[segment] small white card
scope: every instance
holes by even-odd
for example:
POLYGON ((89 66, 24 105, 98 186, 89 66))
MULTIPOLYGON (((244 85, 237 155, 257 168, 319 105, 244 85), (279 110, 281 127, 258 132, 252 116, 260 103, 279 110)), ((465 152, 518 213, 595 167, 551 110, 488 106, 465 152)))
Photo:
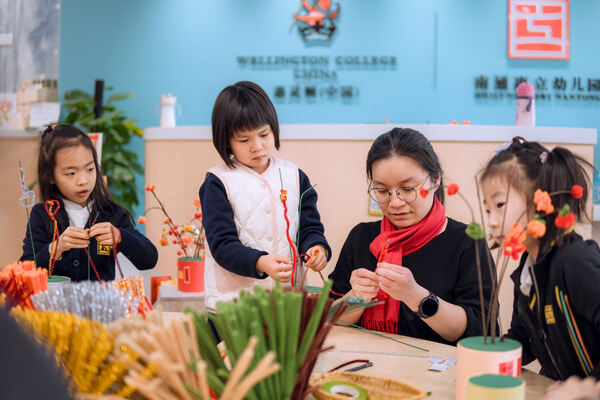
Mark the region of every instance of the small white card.
POLYGON ((59 120, 60 112, 60 102, 40 102, 38 103, 31 103, 30 122, 30 127, 41 127, 55 122, 59 120))
POLYGON ((448 368, 448 365, 439 363, 435 363, 431 365, 429 369, 431 371, 443 372, 444 371, 448 368))
POLYGON ((436 363, 442 363, 444 361, 444 357, 439 357, 431 356, 430 358, 429 356, 429 361, 435 364, 436 363))
POLYGON ((448 358, 450 359, 448 359, 443 363, 449 366, 452 366, 456 364, 456 359, 448 358))

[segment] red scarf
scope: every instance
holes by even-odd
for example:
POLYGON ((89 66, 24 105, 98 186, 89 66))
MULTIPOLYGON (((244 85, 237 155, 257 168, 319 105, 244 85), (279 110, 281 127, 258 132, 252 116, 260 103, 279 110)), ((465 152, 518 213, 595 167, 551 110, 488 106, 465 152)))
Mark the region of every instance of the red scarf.
MULTIPOLYGON (((370 250, 377 259, 389 239, 389 249, 384 258, 384 262, 401 266, 403 257, 416 251, 424 246, 440 233, 446 221, 444 207, 435 196, 432 208, 425 218, 416 224, 406 228, 398 229, 385 216, 381 222, 381 233, 370 243, 370 250)), ((375 300, 386 302, 383 304, 368 308, 364 311, 362 319, 362 326, 368 329, 396 334, 401 302, 386 295, 380 288, 375 300)))

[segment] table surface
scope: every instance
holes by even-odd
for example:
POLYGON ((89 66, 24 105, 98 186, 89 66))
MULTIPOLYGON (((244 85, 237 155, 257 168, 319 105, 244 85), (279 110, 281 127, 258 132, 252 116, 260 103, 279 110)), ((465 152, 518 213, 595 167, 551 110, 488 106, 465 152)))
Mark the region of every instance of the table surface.
POLYGON ((204 303, 204 292, 192 292, 190 293, 178 291, 177 285, 163 284, 159 287, 158 299, 153 307, 158 308, 165 312, 182 312, 188 306, 199 312, 205 312, 206 310, 204 303))
MULTIPOLYGON (((322 354, 316 364, 313 373, 323 373, 345 362, 357 359, 367 359, 372 362, 374 366, 355 372, 392 378, 414 385, 431 394, 427 399, 455 399, 455 389, 456 365, 450 366, 443 372, 430 371, 431 362, 429 357, 438 357, 446 359, 456 359, 457 355, 456 347, 421 339, 399 335, 383 334, 400 341, 429 351, 424 351, 365 331, 354 328, 335 326, 331 331, 326 340, 325 347, 333 345, 333 349, 322 354)), ((542 399, 544 390, 554 382, 550 379, 526 369, 522 369, 522 376, 526 384, 526 400, 542 399)), ((178 312, 165 312, 167 318, 182 315, 178 312)))
MULTIPOLYGON (((392 378, 414 385, 431 394, 427 399, 455 399, 455 390, 456 366, 451 366, 443 372, 428 371, 432 363, 428 357, 441 357, 445 359, 456 359, 457 355, 456 347, 434 342, 410 337, 395 335, 386 335, 412 345, 427 349, 427 352, 354 328, 336 326, 332 330, 326 340, 326 345, 335 345, 334 349, 323 354, 316 364, 314 373, 325 372, 345 362, 357 359, 367 359, 373 362, 373 366, 357 372, 367 374, 392 378)), ((526 383, 526 399, 541 399, 545 388, 551 384, 553 380, 522 368, 522 377, 526 383)))

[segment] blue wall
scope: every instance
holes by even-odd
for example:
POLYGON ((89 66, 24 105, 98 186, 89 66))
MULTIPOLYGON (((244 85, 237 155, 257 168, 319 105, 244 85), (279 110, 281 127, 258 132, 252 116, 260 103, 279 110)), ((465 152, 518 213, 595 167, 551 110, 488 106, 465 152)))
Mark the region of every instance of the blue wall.
MULTIPOLYGON (((137 97, 123 103, 124 109, 144 127, 158 125, 159 117, 153 111, 162 94, 172 91, 184 111, 177 125, 209 125, 212 105, 219 91, 227 85, 243 79, 257 81, 272 95, 276 85, 290 86, 295 83, 292 70, 239 68, 235 57, 242 55, 321 55, 330 57, 330 71, 335 55, 389 55, 397 57, 397 67, 374 70, 370 68, 337 69, 338 83, 359 86, 361 96, 345 105, 340 101, 317 100, 313 103, 290 104, 286 101, 275 103, 281 123, 357 123, 382 122, 385 115, 394 123, 447 123, 452 120, 469 120, 474 124, 514 124, 514 100, 482 100, 474 98, 474 78, 481 74, 489 76, 491 86, 495 75, 508 75, 510 88, 514 76, 526 76, 531 82, 539 76, 546 78, 551 93, 554 76, 563 76, 571 86, 573 77, 580 77, 586 87, 588 78, 600 79, 600 45, 597 22, 600 11, 600 2, 593 0, 571 1, 571 56, 567 61, 511 60, 507 59, 507 0, 419 0, 340 1, 342 9, 337 31, 329 45, 305 45, 295 26, 291 29, 292 16, 300 4, 299 0, 248 1, 244 0, 180 0, 175 2, 162 0, 61 0, 60 92, 79 87, 92 92, 94 79, 102 78, 120 92, 135 92, 137 97)), ((564 102, 552 100, 537 103, 537 125, 600 128, 600 103, 564 102)), ((143 144, 140 140, 132 146, 143 154, 143 144)), ((598 154, 595 165, 600 165, 598 154)))

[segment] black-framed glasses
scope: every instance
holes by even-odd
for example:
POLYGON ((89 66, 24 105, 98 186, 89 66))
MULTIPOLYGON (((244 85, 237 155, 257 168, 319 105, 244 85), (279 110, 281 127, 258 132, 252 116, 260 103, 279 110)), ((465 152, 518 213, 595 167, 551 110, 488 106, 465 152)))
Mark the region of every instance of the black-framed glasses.
MULTIPOLYGON (((423 187, 429 178, 431 174, 428 174, 422 184, 414 187, 402 187, 395 190, 397 197, 406 203, 410 203, 414 202, 417 198, 419 190, 423 187)), ((378 203, 382 204, 386 204, 390 202, 392 198, 392 192, 386 189, 382 188, 373 187, 369 189, 369 196, 378 203)))

